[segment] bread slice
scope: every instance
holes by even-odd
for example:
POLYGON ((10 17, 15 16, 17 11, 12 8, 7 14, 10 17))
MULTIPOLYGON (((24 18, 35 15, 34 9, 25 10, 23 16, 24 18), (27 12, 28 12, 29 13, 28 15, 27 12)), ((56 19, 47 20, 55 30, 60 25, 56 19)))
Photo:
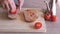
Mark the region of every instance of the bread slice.
POLYGON ((38 11, 33 9, 28 9, 24 11, 25 20, 29 22, 35 21, 38 17, 38 11))

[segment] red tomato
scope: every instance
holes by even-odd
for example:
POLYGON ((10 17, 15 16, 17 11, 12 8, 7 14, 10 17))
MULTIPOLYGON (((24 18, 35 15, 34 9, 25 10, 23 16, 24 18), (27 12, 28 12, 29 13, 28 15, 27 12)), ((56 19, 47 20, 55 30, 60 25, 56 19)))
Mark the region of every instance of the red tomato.
POLYGON ((12 12, 10 11, 11 14, 16 14, 16 11, 12 12))
POLYGON ((38 29, 40 29, 42 27, 42 23, 40 22, 36 22, 35 24, 35 28, 38 29))
POLYGON ((52 16, 52 21, 56 22, 55 21, 57 20, 57 16, 52 16))
POLYGON ((50 14, 47 14, 43 17, 47 20, 50 20, 51 16, 50 14))

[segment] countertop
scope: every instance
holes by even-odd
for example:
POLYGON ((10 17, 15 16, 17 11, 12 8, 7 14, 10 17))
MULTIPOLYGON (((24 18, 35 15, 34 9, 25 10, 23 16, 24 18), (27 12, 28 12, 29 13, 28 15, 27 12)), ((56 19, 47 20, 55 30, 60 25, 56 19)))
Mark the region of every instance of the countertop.
MULTIPOLYGON (((49 21, 46 21, 46 26, 47 26, 47 32, 44 33, 24 33, 24 32, 20 32, 20 33, 0 33, 0 34, 60 34, 60 12, 59 11, 60 11, 60 9, 59 6, 57 5, 57 17, 58 17, 58 19, 57 22, 49 22, 49 21)), ((34 1, 31 0, 25 0, 24 6, 23 7, 25 7, 25 8, 41 8, 46 5, 43 5, 44 3, 42 4, 43 1, 45 0, 41 0, 42 1, 38 0, 38 3, 39 1, 41 2, 41 6, 39 6, 39 4, 38 5, 35 2, 34 7, 32 2, 37 1, 37 0, 34 0, 34 1), (30 2, 31 1, 31 3, 30 2), (27 3, 28 2, 28 3, 27 3), (31 4, 32 3, 32 4, 31 4), (42 6, 42 7, 41 6, 42 6)), ((46 7, 43 7, 46 8, 46 7)), ((49 0, 48 0, 49 1, 49 0)))

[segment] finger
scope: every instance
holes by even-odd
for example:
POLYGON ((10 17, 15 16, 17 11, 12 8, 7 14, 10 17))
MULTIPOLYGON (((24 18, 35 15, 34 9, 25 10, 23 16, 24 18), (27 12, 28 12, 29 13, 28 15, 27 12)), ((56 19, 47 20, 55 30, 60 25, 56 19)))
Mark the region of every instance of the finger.
POLYGON ((14 0, 8 0, 10 8, 10 11, 13 12, 16 10, 16 6, 14 2, 14 0))
POLYGON ((5 0, 4 3, 6 6, 5 8, 9 11, 10 10, 9 5, 7 1, 8 0, 5 0))
POLYGON ((4 9, 5 9, 5 4, 3 3, 1 4, 4 9))
POLYGON ((0 0, 0 4, 4 9, 4 4, 2 0, 0 0))

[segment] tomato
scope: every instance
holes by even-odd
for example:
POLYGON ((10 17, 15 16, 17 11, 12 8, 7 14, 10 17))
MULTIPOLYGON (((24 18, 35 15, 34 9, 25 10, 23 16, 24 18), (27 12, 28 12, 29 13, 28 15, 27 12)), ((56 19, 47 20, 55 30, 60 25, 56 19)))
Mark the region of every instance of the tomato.
POLYGON ((57 16, 52 16, 52 21, 56 22, 55 21, 57 20, 57 16))
POLYGON ((35 24, 35 28, 38 29, 40 29, 42 27, 42 23, 40 22, 36 22, 35 24))
POLYGON ((16 14, 16 11, 10 11, 11 14, 16 14))
POLYGON ((45 14, 44 18, 47 20, 50 20, 51 16, 51 14, 45 14))

